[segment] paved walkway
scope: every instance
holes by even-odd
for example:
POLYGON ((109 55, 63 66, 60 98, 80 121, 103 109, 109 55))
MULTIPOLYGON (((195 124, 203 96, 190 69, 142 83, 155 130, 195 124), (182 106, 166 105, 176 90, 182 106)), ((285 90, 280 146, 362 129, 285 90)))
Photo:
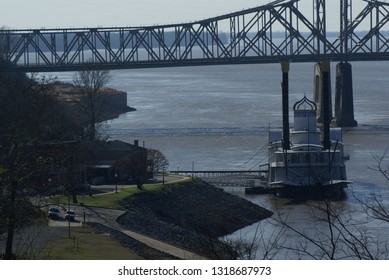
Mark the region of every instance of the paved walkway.
MULTIPOLYGON (((93 207, 72 206, 72 207, 78 214, 78 220, 70 223, 71 227, 81 226, 84 219, 84 210, 85 212, 85 222, 96 222, 120 231, 125 234, 152 248, 159 250, 184 260, 201 260, 206 258, 186 250, 164 242, 133 231, 127 230, 121 227, 115 220, 126 211, 121 210, 93 207)), ((164 176, 165 182, 178 182, 188 179, 186 177, 175 175, 164 176)), ((68 227, 69 225, 68 221, 54 221, 50 220, 50 226, 55 227, 68 227)), ((92 186, 103 192, 112 192, 114 190, 112 185, 106 185, 102 186, 92 186)), ((162 183, 162 177, 158 177, 149 184, 155 184, 162 183)), ((133 186, 123 186, 124 189, 126 187, 135 187, 133 186)), ((123 188, 122 187, 121 185, 119 189, 123 188)))
MULTIPOLYGON (((164 242, 155 239, 147 236, 143 234, 128 230, 121 227, 115 220, 126 211, 119 210, 102 208, 94 207, 85 207, 85 222, 94 222, 99 223, 114 229, 120 231, 125 234, 150 247, 164 252, 184 260, 201 260, 205 258, 196 254, 186 250, 164 242)), ((70 223, 70 227, 77 227, 82 226, 83 220, 83 214, 84 208, 81 206, 74 206, 73 208, 78 214, 79 212, 78 220, 70 223)), ((52 227, 67 227, 69 226, 69 222, 65 220, 50 220, 49 225, 52 227)))
POLYGON ((153 248, 164 252, 184 260, 205 260, 206 258, 191 252, 166 243, 146 236, 132 231, 126 230, 121 230, 123 233, 147 245, 148 246, 153 248))

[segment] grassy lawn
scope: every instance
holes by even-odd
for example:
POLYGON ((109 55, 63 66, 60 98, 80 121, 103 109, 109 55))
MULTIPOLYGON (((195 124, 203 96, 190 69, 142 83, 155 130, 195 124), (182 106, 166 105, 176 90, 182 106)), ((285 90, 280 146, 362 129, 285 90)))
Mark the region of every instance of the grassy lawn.
MULTIPOLYGON (((72 236, 75 236, 75 239, 69 239, 67 234, 54 242, 48 243, 44 253, 45 259, 64 260, 131 260, 142 259, 130 249, 123 246, 115 239, 108 234, 100 232, 87 226, 72 228, 72 236)), ((141 192, 135 187, 121 189, 118 193, 113 192, 101 194, 77 196, 78 203, 83 202, 86 206, 104 207, 113 209, 126 210, 120 205, 120 201, 133 194, 141 192)), ((55 203, 67 205, 69 201, 67 196, 49 198, 47 203, 55 203)), ((164 185, 145 185, 143 191, 155 191, 164 190, 164 185)))
MULTIPOLYGON (((77 196, 78 204, 83 202, 85 206, 99 207, 103 207, 115 209, 124 210, 122 206, 120 205, 120 201, 135 193, 141 192, 135 186, 130 188, 125 188, 117 193, 111 192, 113 193, 96 194, 92 196, 86 195, 81 196, 81 195, 77 196)), ((66 196, 51 198, 47 201, 51 203, 65 204, 65 205, 69 203, 69 198, 66 196)), ((152 191, 161 189, 164 187, 161 185, 148 185, 144 187, 144 191, 152 191)), ((73 205, 72 201, 70 204, 73 205)))
POLYGON ((107 234, 99 232, 86 226, 74 228, 72 232, 72 236, 75 236, 75 239, 69 239, 67 234, 63 236, 55 242, 50 242, 47 246, 44 253, 45 259, 62 260, 138 260, 142 258, 135 254, 132 250, 121 245, 120 242, 107 234))

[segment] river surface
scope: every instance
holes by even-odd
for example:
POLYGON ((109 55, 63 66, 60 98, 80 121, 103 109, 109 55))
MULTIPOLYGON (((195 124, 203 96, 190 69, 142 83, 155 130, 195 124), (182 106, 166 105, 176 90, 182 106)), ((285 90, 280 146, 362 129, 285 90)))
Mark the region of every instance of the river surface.
MULTIPOLYGON (((281 127, 282 122, 281 107, 281 67, 277 64, 259 65, 209 66, 156 69, 111 71, 112 76, 111 87, 128 92, 128 106, 135 107, 136 111, 123 114, 119 118, 106 122, 104 130, 110 139, 117 139, 130 142, 137 140, 146 147, 158 149, 168 158, 171 170, 244 170, 255 169, 259 164, 266 163, 266 147, 267 131, 269 127, 281 127)), ((353 62, 354 107, 355 118, 358 122, 358 127, 343 130, 343 141, 345 145, 345 153, 350 155, 350 160, 346 163, 348 179, 353 181, 347 191, 348 197, 335 205, 341 209, 358 208, 358 203, 354 197, 353 192, 359 197, 365 197, 373 192, 382 194, 385 200, 389 202, 387 195, 388 183, 384 177, 372 169, 376 166, 375 155, 382 156, 389 147, 389 112, 388 108, 389 70, 389 62, 353 62)), ((315 220, 311 213, 311 208, 304 203, 295 203, 271 196, 245 196, 249 200, 271 210, 290 214, 289 218, 293 223, 306 229, 311 233, 327 230, 326 226, 315 220)), ((306 94, 312 100, 313 76, 313 64, 309 63, 291 64, 289 78, 291 107, 306 94)), ((234 234, 229 237, 251 239, 261 222, 234 234)), ((58 80, 71 81, 74 73, 57 73, 58 80)), ((335 62, 331 69, 333 101, 335 92, 335 62)), ((273 258, 300 258, 300 256, 282 254, 273 258)), ((266 225, 268 237, 274 234, 274 226, 266 225)), ((364 218, 363 213, 353 215, 359 220, 364 218)), ((243 192, 237 191, 238 195, 244 196, 243 192)), ((377 233, 380 226, 375 224, 377 233)))

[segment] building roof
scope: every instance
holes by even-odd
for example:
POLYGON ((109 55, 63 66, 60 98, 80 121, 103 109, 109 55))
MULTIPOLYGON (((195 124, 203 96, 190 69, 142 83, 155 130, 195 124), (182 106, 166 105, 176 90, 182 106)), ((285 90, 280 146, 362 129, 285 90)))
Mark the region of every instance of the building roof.
POLYGON ((293 110, 312 111, 310 110, 316 111, 317 109, 317 107, 315 103, 307 98, 305 95, 301 100, 296 102, 293 107, 293 110))
POLYGON ((145 151, 146 149, 138 146, 136 140, 134 144, 132 144, 122 141, 117 140, 111 141, 103 141, 96 140, 92 141, 80 141, 80 148, 85 151, 89 154, 88 158, 92 161, 107 162, 111 162, 119 159, 123 157, 136 151, 145 151))

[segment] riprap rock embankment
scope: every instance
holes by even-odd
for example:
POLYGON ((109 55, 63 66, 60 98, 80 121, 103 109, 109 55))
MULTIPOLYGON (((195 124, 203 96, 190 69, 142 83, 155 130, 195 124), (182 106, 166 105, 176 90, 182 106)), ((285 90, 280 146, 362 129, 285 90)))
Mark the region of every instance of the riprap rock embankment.
POLYGON ((144 192, 133 195, 123 202, 128 212, 118 218, 118 223, 125 228, 136 231, 163 241, 211 258, 234 258, 234 253, 226 244, 219 242, 217 238, 231 233, 237 230, 271 216, 272 212, 237 196, 227 193, 202 181, 195 180, 190 182, 166 186, 161 191, 144 192))

